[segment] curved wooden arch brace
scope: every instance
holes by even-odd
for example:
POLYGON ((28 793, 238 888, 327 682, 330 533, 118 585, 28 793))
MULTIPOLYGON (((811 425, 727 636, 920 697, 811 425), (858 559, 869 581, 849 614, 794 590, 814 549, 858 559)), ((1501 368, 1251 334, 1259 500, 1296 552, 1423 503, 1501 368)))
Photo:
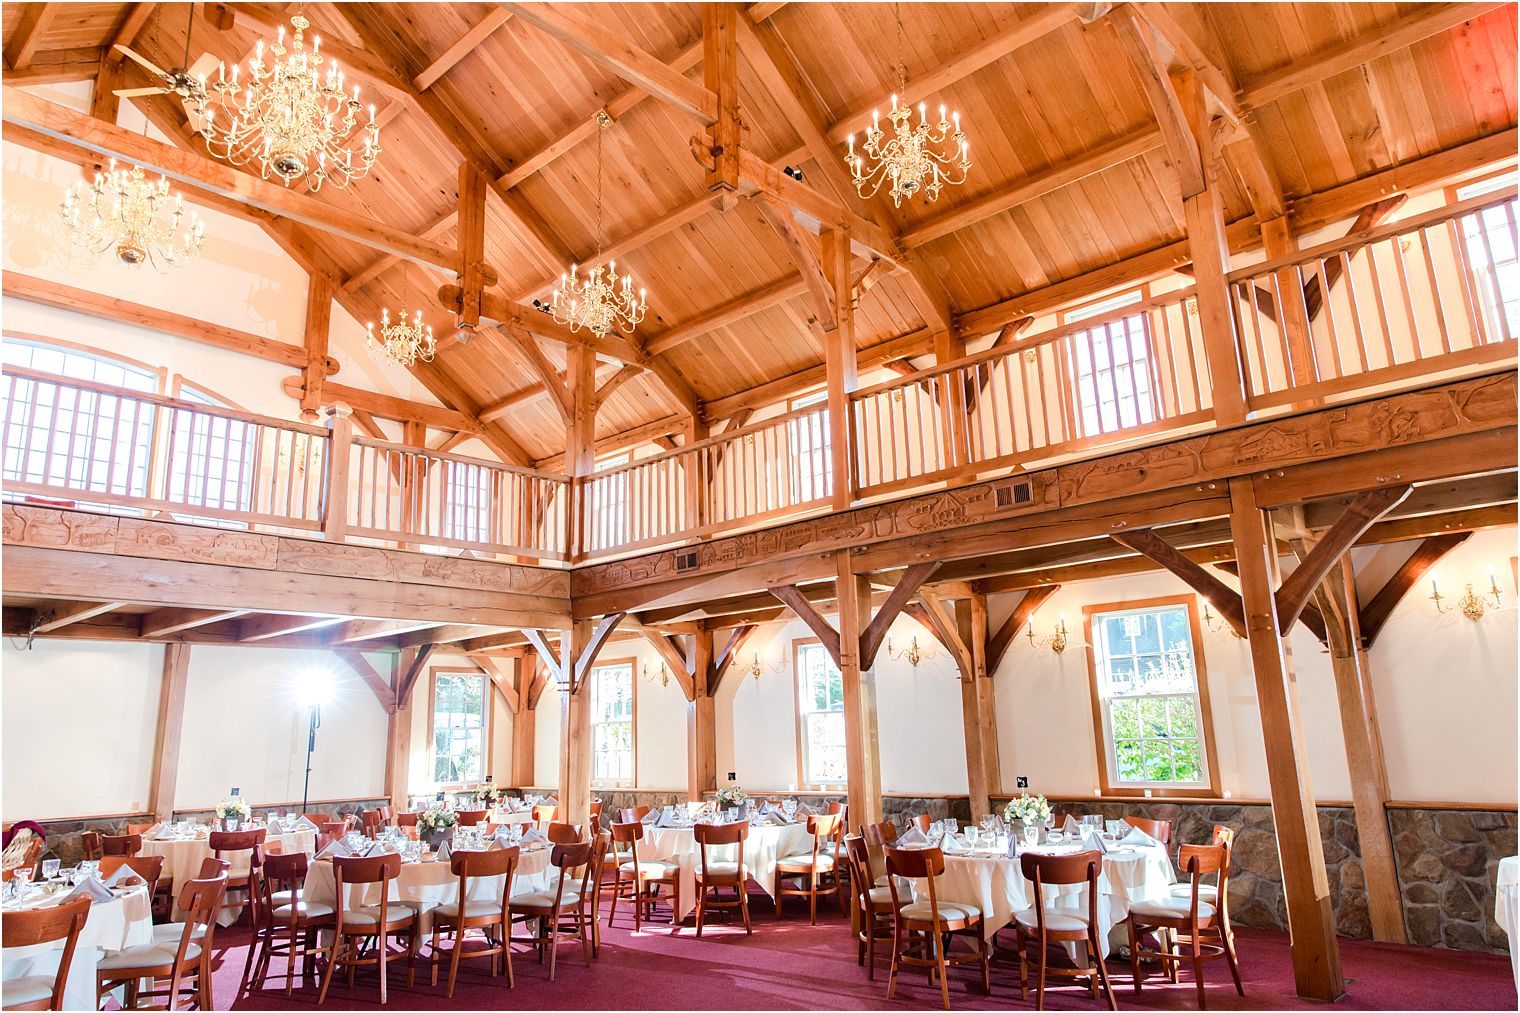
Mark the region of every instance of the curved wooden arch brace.
POLYGON ((860 649, 861 665, 866 668, 871 668, 892 623, 922 586, 941 566, 940 561, 917 563, 907 567, 861 637, 860 649))
POLYGON ((638 632, 654 647, 680 686, 687 701, 691 702, 695 699, 694 678, 694 657, 690 656, 683 648, 679 638, 653 629, 643 628, 638 632))
POLYGON ((1471 537, 1471 530, 1447 534, 1439 534, 1426 538, 1360 611, 1359 622, 1361 641, 1364 648, 1369 650, 1394 609, 1405 596, 1438 561, 1471 537))
POLYGON ((1319 540, 1293 573, 1283 580, 1276 592, 1279 635, 1285 635, 1299 617, 1313 592, 1344 553, 1382 516, 1409 496, 1413 486, 1401 485, 1366 491, 1357 495, 1319 540))
POLYGON ((1061 588, 1060 583, 1029 589, 1016 605, 1013 612, 988 640, 984 677, 992 678, 1014 640, 1026 628, 1034 613, 1061 588))
POLYGON ((1113 540, 1149 558, 1177 576, 1207 600, 1242 639, 1247 635, 1244 610, 1241 595, 1199 564, 1168 543, 1152 530, 1145 529, 1111 534, 1113 540))
POLYGON ((707 688, 709 695, 715 696, 720 683, 746 643, 752 638, 759 628, 755 623, 735 628, 729 640, 715 661, 712 675, 707 688))
POLYGON ((800 589, 794 585, 782 585, 769 588, 768 592, 791 609, 809 628, 817 636, 836 667, 841 667, 841 640, 839 632, 835 629, 816 611, 800 589))

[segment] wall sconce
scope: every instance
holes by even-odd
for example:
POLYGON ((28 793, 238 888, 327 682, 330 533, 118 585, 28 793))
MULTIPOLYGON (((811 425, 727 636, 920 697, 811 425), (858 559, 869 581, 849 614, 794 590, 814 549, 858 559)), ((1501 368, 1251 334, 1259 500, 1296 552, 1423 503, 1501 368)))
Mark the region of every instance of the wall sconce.
MULTIPOLYGON (((1490 581, 1490 591, 1481 597, 1475 592, 1471 583, 1465 585, 1464 594, 1456 601, 1456 609, 1468 620, 1476 622, 1482 618, 1489 607, 1497 609, 1501 606, 1501 599, 1495 576, 1494 569, 1491 565, 1488 570, 1490 581)), ((1430 597, 1439 615, 1453 611, 1442 604, 1444 598, 1439 592, 1436 581, 1432 579, 1432 593, 1430 597)))
POLYGON ((741 677, 748 676, 757 680, 767 671, 779 673, 785 670, 786 666, 784 662, 777 665, 770 664, 759 659, 757 650, 751 650, 751 658, 748 663, 738 662, 737 670, 741 677))
POLYGON ((646 662, 641 668, 641 673, 644 680, 651 684, 658 682, 663 687, 668 687, 670 676, 668 665, 662 661, 657 674, 646 662))
POLYGON ((887 639, 885 647, 890 658, 894 660, 906 660, 915 670, 922 661, 931 660, 937 656, 937 652, 932 643, 926 648, 921 648, 915 634, 911 640, 908 648, 895 650, 893 649, 890 635, 887 639))
POLYGON ((1207 601, 1205 601, 1201 618, 1209 632, 1219 632, 1226 629, 1235 639, 1245 639, 1232 626, 1217 615, 1212 613, 1207 601))
POLYGON ((1053 634, 1047 637, 1037 637, 1032 624, 1027 634, 1031 644, 1037 649, 1048 648, 1057 655, 1062 654, 1068 645, 1068 633, 1063 614, 1059 619, 1053 634))

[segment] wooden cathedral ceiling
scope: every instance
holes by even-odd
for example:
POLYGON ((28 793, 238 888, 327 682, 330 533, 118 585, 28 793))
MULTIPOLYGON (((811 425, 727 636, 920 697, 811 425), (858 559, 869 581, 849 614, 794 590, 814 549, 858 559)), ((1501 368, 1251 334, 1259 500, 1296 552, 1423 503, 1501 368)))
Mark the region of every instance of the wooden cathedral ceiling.
MULTIPOLYGON (((975 162, 970 182, 930 205, 859 201, 817 152, 839 157, 845 137, 893 90, 894 28, 890 4, 751 4, 743 14, 738 78, 745 150, 772 164, 800 166, 806 183, 881 225, 914 269, 876 273, 858 300, 857 345, 928 354, 944 314, 974 341, 1060 282, 1123 282, 1126 271, 1100 272, 1184 239, 1179 184, 1122 37, 1121 19, 1137 13, 1165 60, 1198 66, 1218 112, 1242 117, 1227 147, 1226 218, 1250 225, 1265 179, 1292 201, 1513 128, 1517 118, 1515 4, 1275 3, 1146 3, 1105 13, 1093 4, 911 3, 901 5, 910 88, 961 110, 975 162)), ((305 6, 327 49, 353 71, 384 119, 383 153, 372 175, 347 189, 323 188, 318 199, 452 247, 460 161, 467 160, 489 174, 486 258, 501 280, 489 291, 525 303, 544 294, 567 260, 595 252, 596 111, 608 109, 616 122, 605 133, 606 241, 649 289, 650 315, 639 330, 636 368, 604 361, 598 382, 614 381, 596 419, 599 439, 700 411, 716 419, 752 401, 745 391, 787 392, 786 377, 821 375, 808 291, 773 222, 752 199, 715 211, 690 145, 704 126, 676 103, 648 94, 545 29, 542 5, 463 3, 318 3, 305 6)), ((495 330, 449 347, 419 377, 447 404, 483 421, 504 454, 546 460, 564 449, 564 424, 537 376, 564 368, 563 347, 541 340, 542 358, 495 330)), ((181 62, 189 4, 28 4, 4 6, 7 83, 93 77, 104 45, 135 31, 134 47, 167 68, 181 62)), ((337 276, 340 301, 366 316, 380 305, 423 305, 443 324, 435 295, 445 275, 285 221, 271 231, 309 267, 337 276)), ((605 44, 627 43, 695 82, 701 82, 702 10, 699 3, 599 5, 594 22, 605 44)), ((232 4, 197 7, 193 53, 241 61, 296 5, 232 4)), ((152 118, 186 148, 195 145, 176 101, 149 102, 152 118)), ((1152 274, 1186 260, 1160 253, 1152 274)), ((554 12, 584 18, 587 9, 554 4, 554 12)), ((127 84, 149 83, 128 63, 127 84)))

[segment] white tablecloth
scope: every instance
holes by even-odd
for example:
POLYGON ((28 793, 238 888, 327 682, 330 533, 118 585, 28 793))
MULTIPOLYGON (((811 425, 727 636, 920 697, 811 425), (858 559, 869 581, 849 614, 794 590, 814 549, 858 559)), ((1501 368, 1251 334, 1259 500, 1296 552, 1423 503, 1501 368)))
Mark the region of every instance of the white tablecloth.
MULTIPOLYGON (((104 955, 152 941, 151 900, 144 886, 128 889, 111 900, 92 904, 85 924, 81 932, 66 982, 63 1008, 73 1010, 93 1010, 98 1008, 96 988, 97 965, 104 955)), ((0 977, 8 979, 35 974, 56 975, 63 946, 61 942, 4 949, 0 977)), ((7 904, 5 911, 17 910, 17 906, 7 904)))
POLYGON ((1501 860, 1497 871, 1495 919, 1509 936, 1512 973, 1520 989, 1520 856, 1510 856, 1501 860))
MULTIPOLYGON (((675 862, 679 868, 681 909, 676 912, 678 920, 682 920, 695 909, 696 896, 695 871, 700 864, 699 850, 692 828, 646 828, 637 852, 641 861, 675 862)), ((775 869, 780 858, 812 850, 812 839, 804 821, 782 826, 751 827, 744 845, 745 861, 753 878, 767 894, 773 896, 775 869)), ((736 846, 712 847, 710 855, 713 861, 735 861, 737 850, 736 846)))
MULTIPOLYGON (((163 855, 164 863, 160 881, 173 881, 175 901, 171 907, 173 921, 182 921, 184 916, 178 906, 177 900, 180 885, 198 875, 202 862, 213 855, 208 837, 144 840, 141 855, 163 855)), ((265 846, 278 842, 283 853, 289 854, 301 852, 314 856, 316 849, 316 834, 310 830, 271 835, 266 837, 265 846)), ((230 858, 229 878, 247 876, 249 865, 248 853, 234 853, 230 858)), ((236 907, 226 907, 218 914, 218 923, 223 926, 231 925, 239 917, 240 909, 236 907)), ((243 896, 239 890, 234 896, 243 896)))
MULTIPOLYGON (((1019 859, 991 853, 969 855, 946 853, 946 871, 935 883, 937 900, 975 905, 984 913, 986 938, 1013 922, 1015 912, 1034 906, 1033 884, 1023 877, 1019 859)), ((1103 869, 1099 876, 1097 912, 1107 955, 1111 935, 1125 921, 1131 905, 1138 901, 1166 897, 1177 878, 1164 847, 1149 846, 1103 855, 1103 869)), ((1086 910, 1085 885, 1045 886, 1047 900, 1056 906, 1078 910, 1085 918, 1086 910)), ((1047 853, 1073 854, 1077 849, 1071 846, 1047 846, 1037 850, 1047 853)), ((915 884, 916 892, 922 892, 921 881, 915 884)))
POLYGON ((514 812, 503 810, 494 810, 487 815, 487 821, 500 825, 530 824, 534 822, 531 809, 526 809, 519 812, 514 812))
MULTIPOLYGON (((453 873, 449 861, 403 863, 398 878, 390 883, 389 899, 418 907, 424 935, 431 932, 432 909, 441 904, 458 900, 458 877, 453 873)), ((550 848, 542 847, 521 853, 512 888, 513 896, 548 888, 551 884, 550 848)), ((335 905, 336 892, 332 862, 323 860, 311 863, 303 889, 303 897, 309 901, 335 905)), ((379 903, 380 895, 378 884, 348 885, 345 890, 349 907, 379 903)), ((469 899, 500 897, 501 877, 471 879, 469 899)))

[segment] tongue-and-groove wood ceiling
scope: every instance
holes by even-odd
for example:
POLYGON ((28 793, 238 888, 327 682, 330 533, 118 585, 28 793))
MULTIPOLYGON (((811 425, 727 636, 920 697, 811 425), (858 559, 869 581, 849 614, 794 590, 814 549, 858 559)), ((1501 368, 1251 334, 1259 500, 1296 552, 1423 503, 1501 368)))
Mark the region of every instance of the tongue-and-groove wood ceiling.
MULTIPOLYGON (((1118 22, 1136 14, 1163 62, 1197 67, 1217 113, 1244 113, 1226 145, 1225 217, 1244 220, 1261 209, 1263 178, 1290 201, 1508 129, 1517 122, 1515 4, 1289 3, 1147 3, 1103 13, 1092 4, 903 3, 903 57, 911 82, 927 83, 930 101, 960 109, 975 163, 969 182, 931 203, 860 202, 816 156, 820 130, 840 158, 844 140, 894 88, 896 32, 890 3, 770 3, 743 10, 738 78, 745 147, 770 163, 801 167, 806 183, 885 225, 917 263, 916 274, 885 274, 860 295, 855 327, 860 348, 919 332, 925 353, 945 305, 975 343, 1025 295, 1183 239, 1179 183, 1118 22)), ((605 240, 649 290, 649 315, 636 336, 664 374, 629 369, 598 412, 599 438, 698 409, 723 416, 750 390, 818 366, 823 356, 811 326, 813 305, 787 247, 753 200, 714 211, 690 143, 704 128, 673 105, 645 93, 504 5, 480 3, 317 3, 304 8, 319 34, 380 109, 384 152, 371 175, 347 189, 323 188, 318 198, 452 245, 460 160, 470 160, 495 180, 488 203, 486 259, 501 275, 494 291, 525 302, 542 295, 567 261, 596 251, 596 111, 608 109, 616 121, 605 132, 605 240)), ((132 32, 134 48, 166 68, 181 63, 190 4, 8 4, 4 7, 7 83, 89 76, 104 47, 132 32)), ((535 460, 563 451, 564 428, 525 354, 503 335, 488 330, 468 345, 450 345, 421 376, 434 391, 471 414, 482 410, 535 460)), ((700 81, 703 17, 698 3, 557 4, 700 81)), ((424 305, 446 331, 434 294, 444 277, 329 236, 320 236, 320 260, 345 280, 349 306, 424 305)), ((191 55, 240 62, 296 5, 197 5, 191 55)), ((177 101, 148 101, 155 122, 197 150, 177 101)), ((553 368, 564 368, 563 348, 539 342, 553 368)), ((152 83, 127 63, 127 86, 152 83)), ((599 375, 606 382, 623 367, 609 361, 599 375)))

